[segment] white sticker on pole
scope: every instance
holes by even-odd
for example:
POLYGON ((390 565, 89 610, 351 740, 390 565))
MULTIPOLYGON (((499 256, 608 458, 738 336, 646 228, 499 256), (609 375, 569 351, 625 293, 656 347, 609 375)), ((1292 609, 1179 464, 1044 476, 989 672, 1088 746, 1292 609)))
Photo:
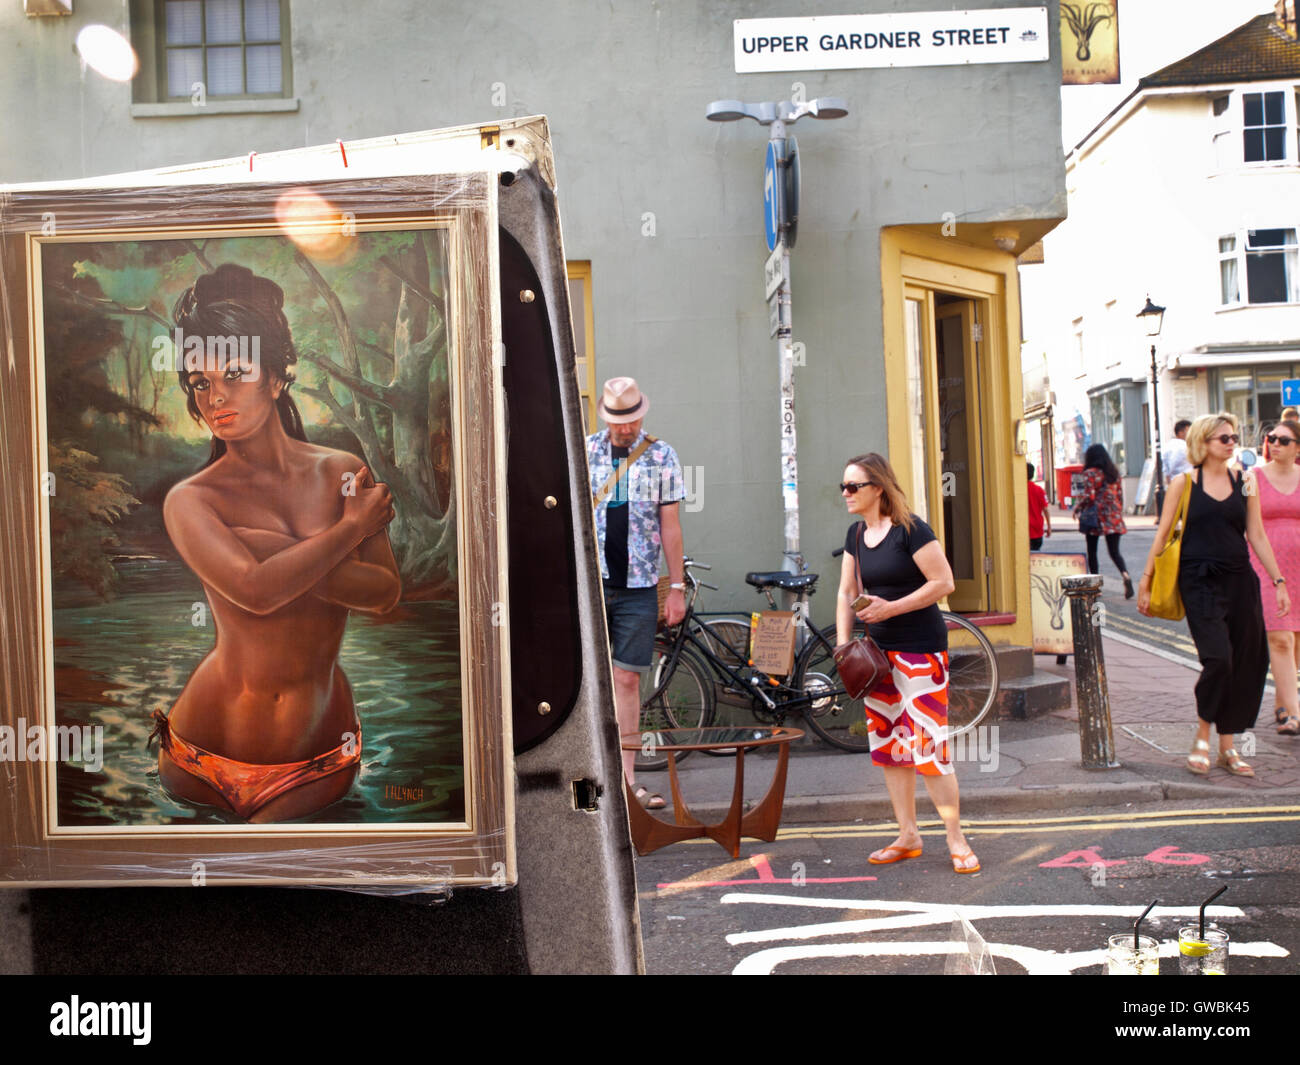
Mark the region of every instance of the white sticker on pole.
POLYGON ((785 247, 783 242, 778 242, 775 248, 766 260, 764 269, 765 277, 765 297, 770 299, 785 281, 783 266, 785 247))
POLYGON ((1047 7, 1036 7, 734 20, 734 66, 737 73, 1046 61, 1050 56, 1047 7))

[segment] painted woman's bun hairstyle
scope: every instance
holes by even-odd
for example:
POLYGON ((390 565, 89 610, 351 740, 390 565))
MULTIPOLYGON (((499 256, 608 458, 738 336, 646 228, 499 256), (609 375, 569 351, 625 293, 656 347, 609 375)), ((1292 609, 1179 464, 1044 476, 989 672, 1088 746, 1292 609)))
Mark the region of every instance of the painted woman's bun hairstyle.
MULTIPOLYGON (((284 292, 276 283, 236 264, 224 263, 210 273, 202 275, 177 300, 173 308, 173 322, 186 334, 203 338, 206 346, 208 338, 216 337, 244 339, 251 347, 253 338, 257 338, 256 350, 259 354, 259 373, 265 376, 268 388, 272 379, 284 383, 276 404, 282 426, 290 438, 307 440, 299 411, 289 393, 289 387, 294 381, 293 367, 298 358, 284 311, 284 292)), ((189 378, 190 371, 182 367, 178 369, 179 382, 187 397, 187 411, 196 422, 203 423, 189 378)), ((214 436, 208 466, 226 452, 226 444, 214 436)))

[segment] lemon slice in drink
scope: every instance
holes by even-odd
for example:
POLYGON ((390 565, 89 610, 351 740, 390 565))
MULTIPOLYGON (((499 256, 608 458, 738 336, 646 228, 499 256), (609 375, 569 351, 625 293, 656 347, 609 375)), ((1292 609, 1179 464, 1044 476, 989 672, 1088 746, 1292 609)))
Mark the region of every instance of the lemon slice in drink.
POLYGON ((1183 956, 1192 957, 1204 957, 1209 955, 1212 949, 1210 943, 1200 940, 1186 940, 1180 942, 1179 946, 1180 952, 1183 956))

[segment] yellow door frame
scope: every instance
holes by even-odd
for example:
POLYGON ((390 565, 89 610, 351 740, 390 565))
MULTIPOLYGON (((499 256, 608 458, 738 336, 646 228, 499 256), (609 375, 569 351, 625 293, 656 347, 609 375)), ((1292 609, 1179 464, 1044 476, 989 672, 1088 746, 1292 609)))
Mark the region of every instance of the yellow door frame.
MULTIPOLYGON (((982 493, 988 517, 986 535, 992 567, 988 582, 988 607, 992 612, 1016 615, 1013 623, 985 627, 986 634, 997 643, 1033 644, 1029 605, 1027 510, 1024 459, 1016 454, 1015 429, 1023 414, 1019 367, 1019 288, 1015 255, 968 244, 905 225, 881 230, 882 316, 890 459, 904 485, 928 484, 931 501, 939 501, 937 435, 927 433, 928 469, 917 479, 912 457, 912 430, 908 424, 908 359, 905 316, 907 299, 923 294, 933 322, 934 293, 948 293, 973 299, 982 329, 980 431, 982 435, 982 493)), ((933 340, 930 336, 924 362, 932 362, 933 340)), ((926 416, 937 424, 937 399, 926 416)), ((941 511, 935 530, 942 537, 941 511)))
POLYGON ((586 432, 591 433, 597 431, 599 424, 597 420, 597 403, 600 393, 597 387, 595 350, 594 315, 592 292, 592 265, 590 261, 571 260, 566 262, 566 275, 568 281, 580 280, 583 284, 583 311, 581 320, 572 322, 575 338, 575 349, 577 353, 575 368, 579 391, 584 407, 586 432), (576 343, 580 336, 582 343, 576 343))

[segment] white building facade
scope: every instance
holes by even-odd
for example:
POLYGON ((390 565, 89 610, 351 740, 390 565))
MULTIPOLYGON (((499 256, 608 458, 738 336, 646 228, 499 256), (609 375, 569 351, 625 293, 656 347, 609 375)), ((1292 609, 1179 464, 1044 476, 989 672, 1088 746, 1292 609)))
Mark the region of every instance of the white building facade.
POLYGON ((1281 413, 1284 381, 1300 378, 1300 68, 1293 0, 1284 0, 1273 15, 1261 15, 1209 46, 1151 75, 1066 156, 1069 219, 1044 240, 1044 265, 1021 267, 1026 319, 1022 363, 1029 381, 1044 364, 1050 379, 1053 465, 1079 463, 1086 442, 1104 444, 1125 478, 1125 499, 1135 504, 1142 468, 1152 452, 1155 421, 1151 403, 1151 343, 1138 313, 1148 298, 1166 308, 1162 332, 1155 338, 1160 439, 1167 442, 1177 421, 1224 408, 1240 418, 1245 443, 1253 445, 1281 413))

